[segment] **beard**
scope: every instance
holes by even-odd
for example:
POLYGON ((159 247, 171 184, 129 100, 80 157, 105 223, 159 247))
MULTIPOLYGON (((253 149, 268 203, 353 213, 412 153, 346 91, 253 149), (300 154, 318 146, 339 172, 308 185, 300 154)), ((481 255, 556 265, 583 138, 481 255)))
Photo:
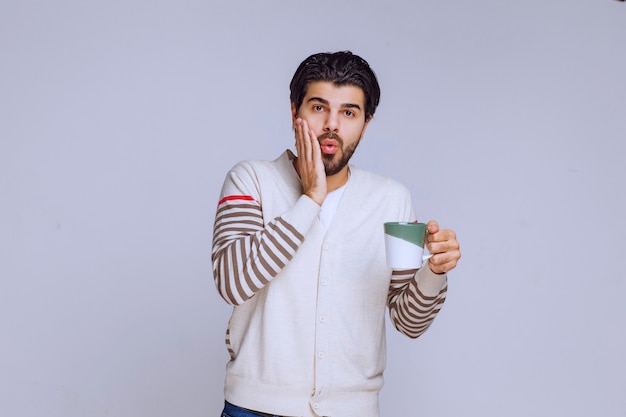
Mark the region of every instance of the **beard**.
POLYGON ((322 158, 325 169, 326 176, 331 176, 336 174, 342 170, 348 163, 355 151, 360 141, 360 139, 344 150, 342 138, 336 134, 331 132, 332 133, 325 133, 319 136, 317 140, 321 142, 324 139, 332 139, 337 141, 338 145, 339 151, 333 155, 322 154, 322 158))

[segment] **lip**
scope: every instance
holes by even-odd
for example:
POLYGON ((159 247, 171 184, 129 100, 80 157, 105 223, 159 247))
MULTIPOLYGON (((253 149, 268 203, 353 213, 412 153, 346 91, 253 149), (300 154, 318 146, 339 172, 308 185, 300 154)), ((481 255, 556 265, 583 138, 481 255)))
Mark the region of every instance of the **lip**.
POLYGON ((319 141, 320 145, 321 151, 326 154, 333 154, 337 152, 338 148, 338 143, 336 140, 330 139, 324 139, 319 141))
POLYGON ((336 140, 327 138, 319 141, 321 146, 338 146, 338 142, 336 140))

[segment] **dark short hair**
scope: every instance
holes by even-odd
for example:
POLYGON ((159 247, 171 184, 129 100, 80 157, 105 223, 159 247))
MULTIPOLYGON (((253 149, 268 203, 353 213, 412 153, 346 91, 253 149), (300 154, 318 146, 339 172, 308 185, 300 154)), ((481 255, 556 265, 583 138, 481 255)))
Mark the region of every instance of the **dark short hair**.
POLYGON ((312 54, 302 62, 297 69, 290 83, 290 101, 298 111, 305 97, 310 83, 316 81, 324 81, 331 82, 337 86, 348 85, 359 87, 363 90, 365 98, 365 120, 371 120, 380 101, 380 88, 375 74, 365 60, 349 51, 332 52, 312 54))

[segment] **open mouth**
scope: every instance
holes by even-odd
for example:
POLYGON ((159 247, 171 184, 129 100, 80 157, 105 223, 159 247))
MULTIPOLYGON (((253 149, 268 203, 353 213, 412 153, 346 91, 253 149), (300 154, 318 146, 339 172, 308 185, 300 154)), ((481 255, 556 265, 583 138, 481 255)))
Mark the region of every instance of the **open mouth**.
POLYGON ((338 147, 337 143, 333 140, 332 140, 327 139, 320 142, 321 151, 326 154, 333 154, 337 152, 338 148, 338 147))
POLYGON ((339 150, 340 146, 341 139, 337 135, 333 133, 326 133, 318 137, 322 153, 330 155, 335 154, 339 150))

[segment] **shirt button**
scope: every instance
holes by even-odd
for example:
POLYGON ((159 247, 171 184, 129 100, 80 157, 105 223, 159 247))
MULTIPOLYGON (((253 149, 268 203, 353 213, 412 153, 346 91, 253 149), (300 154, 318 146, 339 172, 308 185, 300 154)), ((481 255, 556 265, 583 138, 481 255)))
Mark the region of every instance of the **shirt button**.
POLYGON ((318 408, 319 410, 319 403, 313 403, 313 408, 317 410, 318 408))
POLYGON ((328 244, 324 244, 323 246, 323 250, 326 250, 324 251, 328 250, 329 247, 328 244))
POLYGON ((326 286, 327 285, 327 281, 326 279, 322 279, 320 282, 322 286, 326 286))
POLYGON ((324 352, 319 352, 318 356, 320 360, 321 359, 324 359, 325 355, 324 352))
POLYGON ((321 317, 320 315, 319 321, 322 323, 326 322, 326 318, 323 314, 321 317))

